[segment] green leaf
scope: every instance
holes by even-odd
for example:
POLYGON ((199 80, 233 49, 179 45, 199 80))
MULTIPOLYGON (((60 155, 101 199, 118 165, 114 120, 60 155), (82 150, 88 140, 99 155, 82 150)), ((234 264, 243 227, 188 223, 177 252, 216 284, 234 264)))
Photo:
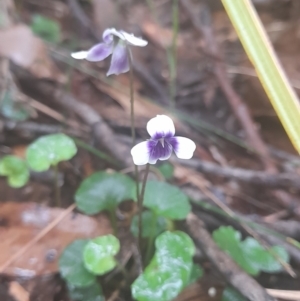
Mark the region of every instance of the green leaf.
POLYGON ((166 253, 170 257, 179 259, 183 259, 183 261, 188 261, 194 256, 195 250, 195 246, 192 240, 186 233, 179 231, 169 232, 171 231, 166 231, 157 237, 155 242, 156 252, 158 259, 166 257, 165 256, 166 253))
POLYGON ((11 155, 7 155, 2 159, 0 161, 0 175, 7 176, 8 180, 8 182, 11 187, 18 188, 23 186, 28 182, 30 174, 27 166, 24 160, 15 156, 11 155))
POLYGON ((60 134, 54 134, 43 136, 34 141, 27 149, 26 154, 26 158, 29 165, 33 170, 38 171, 44 171, 48 170, 52 166, 56 166, 59 162, 71 159, 77 152, 77 148, 74 142, 71 138, 64 134, 58 133, 60 134))
POLYGON ((114 268, 117 263, 114 257, 119 251, 120 247, 120 242, 115 236, 111 235, 104 236, 98 237, 88 242, 84 249, 83 258, 85 266, 88 270, 94 274, 98 275, 102 275, 108 272, 114 268))
MULTIPOLYGON (((259 242, 251 237, 247 237, 242 243, 242 248, 246 256, 252 264, 258 270, 266 272, 278 272, 282 270, 282 266, 274 257, 271 253, 267 251, 261 246, 259 242)), ((271 248, 270 247, 270 251, 275 254, 285 262, 289 262, 289 255, 283 247, 279 246, 275 246, 271 248)))
POLYGON ((214 231, 212 235, 214 240, 222 250, 224 250, 227 254, 231 256, 237 264, 250 274, 253 275, 257 274, 257 269, 254 267, 252 267, 251 263, 247 261, 247 259, 245 256, 240 244, 241 240, 241 233, 237 231, 231 227, 224 227, 223 226, 218 229, 214 231))
POLYGON ((158 167, 159 170, 165 178, 167 180, 169 180, 173 178, 174 170, 174 166, 171 164, 167 162, 165 163, 163 163, 160 165, 158 167))
POLYGON ((194 244, 187 234, 180 231, 171 232, 167 231, 158 236, 156 240, 156 253, 148 266, 144 271, 134 282, 131 287, 133 297, 139 301, 169 301, 176 297, 183 288, 188 284, 193 266, 192 258, 195 250, 194 244))
POLYGON ((189 281, 187 285, 190 285, 194 283, 200 279, 203 275, 204 272, 202 267, 201 266, 197 264, 193 264, 190 277, 189 281))
POLYGON ((89 240, 76 240, 68 246, 66 248, 63 252, 59 260, 59 269, 62 277, 71 285, 77 287, 88 287, 92 285, 96 282, 96 277, 88 271, 85 267, 82 259, 83 255, 84 248, 87 244, 89 240))
POLYGON ((24 105, 20 103, 15 103, 17 102, 13 100, 16 98, 15 95, 14 91, 10 90, 6 90, 4 93, 0 106, 0 111, 3 116, 11 120, 16 121, 24 121, 29 118, 30 114, 29 112, 24 105))
POLYGON ((60 27, 59 23, 55 21, 45 17, 41 15, 35 15, 32 19, 31 28, 34 33, 38 36, 47 41, 51 43, 58 43, 60 40, 60 27))
MULTIPOLYGON (((157 217, 150 211, 144 211, 142 214, 142 232, 143 230, 142 237, 146 238, 149 237, 153 236, 155 237, 164 231, 168 228, 169 224, 168 220, 161 216, 157 217)), ((131 227, 131 231, 136 238, 138 235, 138 217, 139 216, 135 215, 132 220, 131 227)))
POLYGON ((119 173, 110 174, 105 172, 97 172, 92 175, 84 180, 76 192, 75 196, 75 200, 78 208, 82 211, 87 214, 96 214, 104 210, 113 210, 123 201, 127 199, 132 199, 132 195, 133 187, 135 186, 133 180, 127 176, 119 173))
POLYGON ((225 287, 227 288, 223 291, 222 300, 223 301, 247 301, 239 292, 232 288, 228 287, 225 287))
POLYGON ((180 220, 186 218, 187 214, 190 212, 191 208, 188 198, 181 190, 176 187, 164 182, 154 181, 148 181, 146 185, 145 193, 144 198, 144 206, 155 212, 156 215, 175 220, 180 220))
MULTIPOLYGON (((220 248, 230 255, 237 264, 248 273, 251 275, 258 275, 260 271, 269 272, 277 272, 283 270, 281 265, 268 250, 265 250, 258 241, 250 237, 246 238, 242 243, 241 238, 241 233, 230 227, 223 226, 213 232, 213 238, 220 248)), ((288 262, 289 258, 288 253, 282 247, 276 246, 271 248, 270 247, 270 251, 276 253, 283 261, 288 262)))
POLYGON ((85 287, 77 287, 72 285, 68 283, 68 286, 69 294, 72 300, 77 301, 105 301, 105 297, 103 295, 101 286, 97 283, 92 284, 91 286, 85 287))

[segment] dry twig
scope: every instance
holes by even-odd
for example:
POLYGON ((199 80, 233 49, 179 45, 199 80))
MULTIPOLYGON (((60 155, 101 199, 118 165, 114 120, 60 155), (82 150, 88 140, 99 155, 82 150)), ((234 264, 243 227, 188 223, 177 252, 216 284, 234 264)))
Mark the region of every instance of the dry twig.
POLYGON ((231 179, 244 182, 266 187, 275 188, 283 188, 287 189, 292 188, 300 190, 300 176, 296 174, 290 173, 271 174, 266 172, 232 167, 225 167, 209 162, 197 160, 190 160, 181 162, 183 165, 196 168, 197 170, 206 174, 222 177, 227 179, 231 179))

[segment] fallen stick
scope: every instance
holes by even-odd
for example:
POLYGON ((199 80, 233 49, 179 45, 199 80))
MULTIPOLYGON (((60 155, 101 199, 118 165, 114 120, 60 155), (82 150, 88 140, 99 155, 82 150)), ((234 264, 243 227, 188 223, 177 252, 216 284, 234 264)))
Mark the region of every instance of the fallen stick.
POLYGON ((267 292, 271 295, 277 298, 283 299, 286 300, 292 300, 296 301, 300 300, 300 291, 282 290, 270 289, 266 289, 267 292))
POLYGON ((292 188, 300 190, 300 176, 296 174, 291 173, 287 173, 273 174, 267 172, 252 170, 245 169, 232 167, 225 167, 209 162, 202 161, 198 160, 188 160, 184 161, 182 160, 179 162, 183 165, 196 168, 200 172, 211 175, 218 176, 228 179, 233 179, 235 180, 249 183, 272 188, 292 188))

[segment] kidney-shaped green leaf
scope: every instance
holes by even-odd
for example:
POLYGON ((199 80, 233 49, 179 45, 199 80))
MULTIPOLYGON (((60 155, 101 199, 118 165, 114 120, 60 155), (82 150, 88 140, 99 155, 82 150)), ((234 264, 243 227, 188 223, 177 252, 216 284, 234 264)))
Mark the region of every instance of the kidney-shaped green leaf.
POLYGON ((131 286, 133 297, 139 301, 169 301, 176 297, 183 288, 189 283, 191 272, 193 268, 193 262, 192 258, 195 250, 194 244, 187 234, 180 231, 171 232, 167 231, 158 236, 156 240, 156 252, 148 267, 145 270, 134 282, 131 286))
POLYGON ((99 283, 95 283, 90 286, 86 287, 76 287, 72 285, 68 284, 68 288, 70 297, 75 301, 105 301, 105 297, 103 296, 102 289, 99 283))
POLYGON ((271 272, 276 272, 282 270, 282 266, 278 261, 272 254, 273 253, 277 254, 283 261, 288 262, 289 258, 288 254, 284 248, 277 246, 270 248, 270 251, 266 250, 258 241, 250 237, 247 238, 243 241, 241 241, 241 233, 229 226, 223 226, 213 232, 213 238, 220 248, 229 254, 238 265, 248 273, 252 275, 258 275, 260 271, 271 272))
POLYGON ((86 287, 90 286, 96 282, 96 277, 87 270, 84 265, 82 257, 83 257, 83 252, 84 248, 88 242, 88 240, 76 240, 68 246, 64 250, 59 260, 59 269, 62 276, 70 285, 77 287, 86 287))
POLYGON ((174 166, 168 162, 165 162, 158 166, 158 168, 159 170, 165 178, 166 180, 170 180, 173 176, 174 172, 174 166))
POLYGON ((84 263, 87 269, 94 274, 98 275, 102 275, 108 272, 114 268, 117 263, 114 257, 119 251, 120 247, 119 240, 115 236, 111 235, 104 236, 98 237, 92 240, 86 245, 84 249, 83 256, 84 263))
POLYGON ((64 134, 58 133, 60 134, 54 134, 43 136, 39 138, 29 145, 26 152, 26 158, 29 165, 33 170, 38 171, 44 171, 48 170, 52 166, 56 166, 59 162, 71 159, 77 152, 77 148, 74 142, 71 138, 64 134))
POLYGON ((163 216, 167 218, 178 220, 184 219, 190 211, 191 207, 188 198, 181 190, 174 186, 164 182, 154 181, 148 181, 146 185, 145 193, 144 198, 144 206, 154 211, 157 216, 163 216))
POLYGON ((24 160, 15 156, 11 155, 6 156, 0 160, 0 175, 7 176, 8 182, 11 187, 17 188, 21 187, 25 185, 29 179, 29 171, 27 166, 24 160))
POLYGON ((84 180, 76 192, 75 197, 76 203, 78 208, 82 211, 87 214, 96 214, 104 210, 114 210, 118 204, 124 200, 132 198, 132 194, 134 183, 132 179, 125 175, 119 173, 115 173, 111 174, 104 172, 98 172, 93 174, 84 180))

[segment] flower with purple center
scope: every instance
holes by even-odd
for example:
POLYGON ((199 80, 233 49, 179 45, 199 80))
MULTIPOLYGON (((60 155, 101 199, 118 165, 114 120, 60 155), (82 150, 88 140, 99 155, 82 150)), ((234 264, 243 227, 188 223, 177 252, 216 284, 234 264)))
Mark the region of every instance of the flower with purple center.
POLYGON ((148 42, 144 40, 126 32, 122 30, 118 31, 113 28, 109 28, 111 29, 106 29, 103 33, 103 42, 95 45, 87 51, 81 51, 70 54, 74 59, 85 59, 94 62, 103 60, 112 54, 112 57, 110 67, 107 73, 107 76, 114 74, 126 73, 130 69, 127 47, 131 45, 142 47, 146 46, 148 42))
POLYGON ((183 137, 179 137, 175 136, 175 128, 172 119, 167 116, 163 115, 157 115, 156 117, 151 119, 147 124, 147 130, 151 138, 134 146, 131 150, 131 154, 133 158, 134 164, 139 165, 144 165, 148 163, 155 164, 159 160, 165 160, 169 159, 171 155, 173 150, 179 159, 189 159, 192 157, 196 147, 195 143, 190 139, 183 137))

